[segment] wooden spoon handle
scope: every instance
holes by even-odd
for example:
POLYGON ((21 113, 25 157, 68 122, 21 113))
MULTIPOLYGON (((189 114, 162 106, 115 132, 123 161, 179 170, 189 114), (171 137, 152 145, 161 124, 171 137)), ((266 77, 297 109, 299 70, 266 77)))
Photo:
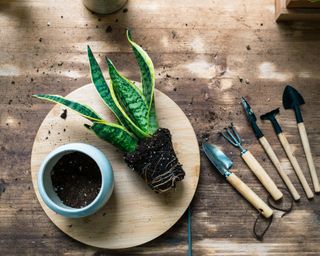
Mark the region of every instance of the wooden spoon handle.
POLYGON ((300 199, 300 196, 293 184, 288 176, 284 171, 278 158, 272 148, 267 139, 263 136, 264 137, 259 138, 259 140, 262 146, 270 159, 277 170, 280 176, 283 180, 291 194, 294 200, 296 200, 296 201, 300 199))
POLYGON ((314 162, 312 155, 308 138, 304 123, 302 122, 300 123, 298 123, 298 127, 302 143, 307 160, 311 176, 312 179, 315 192, 320 192, 320 185, 319 181, 315 167, 314 162))
POLYGON ((281 192, 273 181, 264 169, 249 151, 246 151, 245 153, 241 155, 244 160, 246 163, 256 176, 263 185, 273 198, 274 200, 278 200, 282 198, 283 196, 282 192, 281 192))
POLYGON ((312 197, 313 199, 314 195, 308 184, 300 166, 295 156, 294 155, 290 145, 287 140, 283 133, 279 133, 278 136, 279 139, 291 163, 291 164, 295 171, 307 196, 307 198, 311 199, 312 197))
POLYGON ((237 191, 261 213, 264 217, 269 218, 273 213, 272 209, 254 192, 239 178, 233 173, 226 178, 226 179, 237 191))

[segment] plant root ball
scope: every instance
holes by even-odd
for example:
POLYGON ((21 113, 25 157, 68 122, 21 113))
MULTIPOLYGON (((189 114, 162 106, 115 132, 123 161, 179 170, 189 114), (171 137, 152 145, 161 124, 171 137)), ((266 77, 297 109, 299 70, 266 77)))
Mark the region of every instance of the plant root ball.
POLYGON ((136 150, 130 153, 126 153, 124 156, 125 161, 131 169, 140 175, 151 188, 153 190, 157 193, 161 193, 169 190, 175 187, 176 182, 183 180, 185 173, 175 154, 172 144, 170 130, 163 128, 159 128, 151 138, 147 138, 140 141, 136 150))

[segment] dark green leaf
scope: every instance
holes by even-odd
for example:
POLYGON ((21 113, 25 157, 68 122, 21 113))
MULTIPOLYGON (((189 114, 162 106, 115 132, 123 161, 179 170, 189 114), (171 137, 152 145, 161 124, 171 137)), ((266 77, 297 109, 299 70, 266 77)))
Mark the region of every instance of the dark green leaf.
POLYGON ((137 145, 137 142, 132 134, 129 133, 126 129, 119 125, 115 124, 99 122, 95 122, 90 128, 97 136, 106 141, 107 141, 115 146, 121 150, 125 152, 131 152, 135 150, 137 145))
POLYGON ((116 105, 112 97, 108 86, 103 76, 103 74, 100 67, 95 58, 89 46, 87 48, 88 56, 90 64, 91 78, 93 83, 99 94, 105 103, 109 108, 115 115, 119 121, 119 122, 125 126, 127 122, 125 121, 123 116, 121 112, 116 105))

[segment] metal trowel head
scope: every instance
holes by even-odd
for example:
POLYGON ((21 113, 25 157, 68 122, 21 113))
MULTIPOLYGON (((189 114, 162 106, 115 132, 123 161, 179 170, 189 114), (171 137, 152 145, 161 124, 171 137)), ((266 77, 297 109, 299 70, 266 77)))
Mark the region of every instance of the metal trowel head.
POLYGON ((302 96, 296 89, 289 85, 287 85, 284 91, 283 96, 283 105, 285 109, 294 109, 296 105, 297 106, 301 106, 299 105, 305 104, 305 102, 302 96))
POLYGON ((285 89, 283 95, 283 105, 285 109, 293 109, 295 113, 297 123, 299 123, 303 122, 303 121, 300 109, 300 105, 304 104, 305 102, 302 96, 296 89, 291 86, 287 85, 285 89))

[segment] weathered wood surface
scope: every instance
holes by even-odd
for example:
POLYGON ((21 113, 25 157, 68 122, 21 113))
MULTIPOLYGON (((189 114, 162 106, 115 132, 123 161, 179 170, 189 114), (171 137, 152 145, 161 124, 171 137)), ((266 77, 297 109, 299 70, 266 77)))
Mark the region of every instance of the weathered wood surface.
MULTIPOLYGON (((302 108, 316 167, 320 170, 320 131, 319 100, 320 68, 319 63, 320 25, 298 23, 277 25, 274 21, 274 4, 272 0, 196 1, 187 0, 165 1, 129 0, 126 12, 121 11, 106 17, 93 15, 83 7, 80 1, 45 0, 26 1, 10 1, 0 0, 0 92, 1 98, 0 111, 1 123, 0 186, 2 190, 0 198, 0 250, 2 255, 22 254, 37 255, 57 254, 84 255, 187 255, 187 220, 186 215, 169 231, 154 241, 129 250, 105 251, 85 246, 66 236, 51 223, 41 208, 32 189, 30 170, 31 149, 37 129, 52 105, 30 98, 31 93, 49 92, 65 95, 90 81, 85 47, 89 43, 95 53, 100 53, 100 61, 107 54, 130 79, 139 79, 139 73, 124 35, 124 27, 131 27, 135 39, 147 49, 154 61, 157 73, 157 88, 171 97, 188 115, 200 141, 209 134, 209 140, 223 147, 234 161, 239 174, 261 197, 266 198, 266 192, 240 158, 238 150, 227 144, 216 133, 233 120, 247 145, 278 184, 283 186, 282 181, 263 151, 248 125, 240 105, 240 96, 247 96, 257 115, 280 106, 284 84, 290 83, 303 93, 307 104, 302 108)), ((283 165, 302 196, 301 202, 294 204, 294 211, 283 218, 276 211, 274 222, 262 243, 252 238, 252 226, 257 212, 231 188, 211 167, 203 154, 199 188, 192 204, 194 255, 320 255, 320 200, 318 194, 313 201, 308 201, 269 123, 262 124, 259 120, 267 138, 279 155, 283 165)), ((290 143, 295 147, 296 154, 310 185, 312 184, 292 111, 284 111, 282 107, 279 119, 290 143)))

